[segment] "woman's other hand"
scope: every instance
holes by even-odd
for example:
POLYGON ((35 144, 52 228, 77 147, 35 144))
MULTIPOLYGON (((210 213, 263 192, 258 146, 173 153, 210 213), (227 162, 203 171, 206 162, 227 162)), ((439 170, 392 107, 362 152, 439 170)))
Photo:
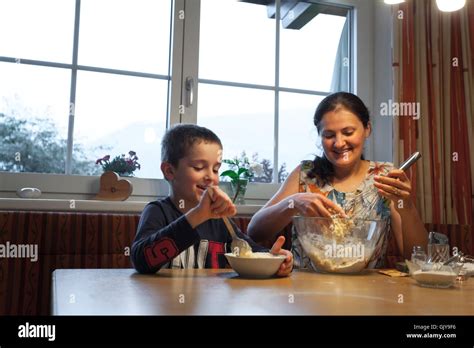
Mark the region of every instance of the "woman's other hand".
POLYGON ((298 214, 303 216, 320 217, 324 217, 331 218, 335 214, 339 214, 344 217, 346 217, 344 210, 338 205, 332 201, 322 194, 318 193, 298 193, 292 195, 288 197, 289 208, 293 208, 298 214))
POLYGON ((398 212, 402 209, 409 208, 412 206, 411 195, 411 183, 405 172, 403 170, 395 169, 389 172, 386 176, 374 176, 374 184, 377 189, 379 194, 393 202, 394 207, 398 212))

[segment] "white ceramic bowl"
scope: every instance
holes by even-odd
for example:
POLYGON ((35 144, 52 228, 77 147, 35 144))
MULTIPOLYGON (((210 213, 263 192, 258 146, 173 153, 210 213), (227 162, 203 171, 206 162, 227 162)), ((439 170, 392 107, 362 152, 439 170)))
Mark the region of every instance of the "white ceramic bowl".
POLYGON ((285 259, 285 255, 274 255, 268 252, 258 252, 251 255, 254 257, 241 257, 231 253, 226 253, 225 255, 230 265, 241 277, 250 278, 268 278, 274 276, 285 259))

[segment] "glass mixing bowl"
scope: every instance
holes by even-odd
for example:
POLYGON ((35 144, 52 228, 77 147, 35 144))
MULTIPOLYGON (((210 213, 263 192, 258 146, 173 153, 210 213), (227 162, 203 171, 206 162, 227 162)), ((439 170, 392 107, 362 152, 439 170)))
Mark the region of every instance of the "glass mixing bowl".
POLYGON ((296 232, 298 240, 307 256, 310 258, 315 269, 319 271, 331 273, 358 273, 366 269, 368 264, 371 259, 378 244, 382 242, 383 232, 387 225, 387 220, 371 220, 340 218, 309 217, 295 216, 293 222, 296 232))

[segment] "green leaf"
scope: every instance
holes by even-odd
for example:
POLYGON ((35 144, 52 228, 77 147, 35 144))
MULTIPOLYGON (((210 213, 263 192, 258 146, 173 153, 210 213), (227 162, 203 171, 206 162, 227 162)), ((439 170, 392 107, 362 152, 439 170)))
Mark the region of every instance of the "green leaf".
POLYGON ((249 175, 249 170, 245 168, 239 168, 237 175, 239 178, 242 174, 246 175, 249 175))
POLYGON ((236 165, 236 164, 233 160, 225 159, 224 158, 223 163, 224 163, 232 165, 236 165))
POLYGON ((225 176, 229 177, 233 180, 237 180, 239 176, 238 174, 231 170, 228 170, 223 172, 219 175, 222 177, 225 176))

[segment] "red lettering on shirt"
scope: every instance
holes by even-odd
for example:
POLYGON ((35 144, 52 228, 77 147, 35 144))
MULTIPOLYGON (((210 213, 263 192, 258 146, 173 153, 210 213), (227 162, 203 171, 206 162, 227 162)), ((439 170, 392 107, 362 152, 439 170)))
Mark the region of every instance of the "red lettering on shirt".
POLYGON ((172 239, 168 238, 163 238, 154 242, 152 245, 145 248, 144 251, 146 261, 149 267, 156 267, 162 264, 167 262, 171 259, 178 255, 178 249, 175 243, 172 239))
POLYGON ((209 255, 210 253, 211 261, 211 268, 220 268, 220 266, 218 260, 218 255, 220 254, 224 254, 225 252, 224 243, 213 241, 209 241, 208 252, 209 255))

